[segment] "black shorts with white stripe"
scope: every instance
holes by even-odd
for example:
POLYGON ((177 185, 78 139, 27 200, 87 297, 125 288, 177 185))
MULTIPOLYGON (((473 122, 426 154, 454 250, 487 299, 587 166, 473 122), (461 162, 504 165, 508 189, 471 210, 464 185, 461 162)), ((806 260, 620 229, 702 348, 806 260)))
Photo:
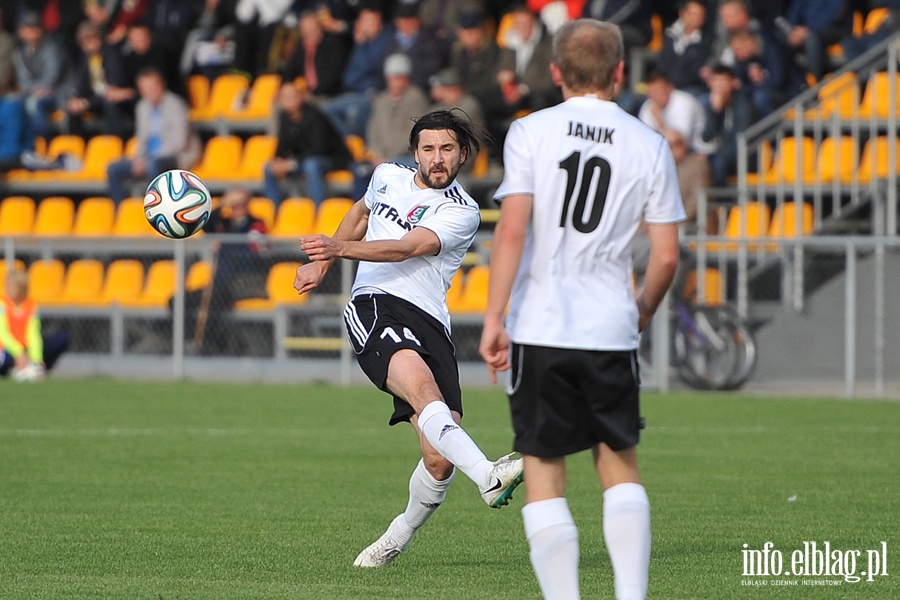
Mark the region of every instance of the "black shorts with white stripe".
POLYGON ((521 453, 544 458, 558 458, 591 448, 602 442, 617 451, 637 445, 643 424, 639 408, 639 367, 636 351, 595 351, 512 344, 511 369, 508 392, 515 438, 513 449, 521 453))
POLYGON ((363 294, 353 298, 344 310, 344 319, 350 341, 360 366, 369 379, 380 389, 394 396, 394 411, 390 420, 390 426, 402 421, 409 421, 414 411, 406 401, 392 393, 386 385, 389 364, 393 354, 402 349, 410 349, 419 353, 431 371, 449 409, 463 414, 458 368, 453 344, 444 326, 435 318, 407 301, 388 294, 363 294))

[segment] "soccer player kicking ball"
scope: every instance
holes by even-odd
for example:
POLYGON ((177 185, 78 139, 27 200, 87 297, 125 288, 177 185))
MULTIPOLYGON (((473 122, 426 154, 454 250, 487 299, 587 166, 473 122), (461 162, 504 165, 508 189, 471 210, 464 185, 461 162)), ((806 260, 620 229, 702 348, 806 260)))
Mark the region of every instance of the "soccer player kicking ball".
POLYGON ((566 456, 591 448, 603 493, 603 530, 614 573, 616 599, 644 599, 647 590, 650 549, 650 506, 639 476, 636 453, 641 421, 639 412, 638 333, 650 320, 671 282, 678 262, 678 223, 685 218, 674 163, 665 139, 610 101, 623 77, 623 42, 618 26, 583 18, 562 26, 554 40, 551 74, 563 92, 564 102, 517 120, 511 125, 504 147, 504 178, 495 195, 501 203, 501 216, 494 235, 488 305, 480 349, 491 373, 510 369, 509 395, 516 449, 524 455, 527 488, 523 519, 533 567, 545 599, 579 599, 579 536, 565 498, 566 456), (632 241, 643 220, 652 247, 643 290, 636 297, 632 287, 632 241), (511 297, 505 326, 502 315, 511 297))
POLYGON ((455 179, 463 162, 476 155, 488 136, 483 130, 453 111, 441 110, 422 115, 413 125, 409 138, 418 169, 385 162, 376 168, 364 197, 351 208, 332 237, 317 235, 302 238, 301 247, 312 261, 298 268, 294 286, 302 294, 318 286, 336 257, 361 261, 344 315, 347 331, 361 368, 375 385, 395 398, 390 425, 409 420, 418 432, 422 457, 410 478, 408 508, 394 519, 385 533, 356 557, 356 567, 388 566, 408 545, 414 535, 442 503, 457 467, 476 483, 485 502, 494 509, 506 505, 523 478, 523 461, 506 456, 491 462, 459 425, 463 413, 457 361, 450 337, 450 319, 445 297, 450 283, 473 239, 480 221, 479 207, 455 179))

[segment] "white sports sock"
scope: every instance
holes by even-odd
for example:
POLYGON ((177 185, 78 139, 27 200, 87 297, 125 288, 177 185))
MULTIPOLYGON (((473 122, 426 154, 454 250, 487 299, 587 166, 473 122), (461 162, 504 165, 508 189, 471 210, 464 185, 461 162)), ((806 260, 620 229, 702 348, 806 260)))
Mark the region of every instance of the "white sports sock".
POLYGON ((650 504, 644 487, 637 483, 621 483, 604 491, 603 514, 603 531, 615 578, 615 592, 617 600, 643 600, 647 594, 651 540, 650 531, 650 504))
POLYGON ((426 522, 437 509, 443 501, 453 477, 453 472, 447 479, 440 481, 434 479, 424 466, 424 462, 420 459, 410 478, 409 485, 409 500, 408 505, 400 520, 394 524, 394 538, 404 544, 408 543, 417 530, 426 522))
POLYGON ((565 498, 560 497, 529 503, 523 507, 522 512, 525 530, 530 549, 530 559, 545 600, 576 600, 580 599, 579 576, 579 551, 578 532, 565 498))
POLYGON ((418 422, 419 427, 430 444, 445 458, 476 483, 480 490, 487 488, 490 482, 490 475, 493 465, 464 430, 456 424, 448 407, 443 401, 433 401, 426 406, 419 415, 418 422))

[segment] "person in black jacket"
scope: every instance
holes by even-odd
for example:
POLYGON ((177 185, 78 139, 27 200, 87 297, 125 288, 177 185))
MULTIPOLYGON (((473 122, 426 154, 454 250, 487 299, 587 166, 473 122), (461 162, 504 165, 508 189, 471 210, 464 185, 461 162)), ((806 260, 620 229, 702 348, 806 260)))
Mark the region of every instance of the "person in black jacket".
POLYGON ((87 113, 101 114, 104 122, 102 132, 125 137, 125 119, 133 114, 137 92, 125 67, 122 57, 115 48, 105 43, 98 27, 89 21, 79 25, 77 37, 81 51, 76 68, 76 74, 73 83, 73 93, 66 102, 66 111, 74 132, 82 133, 82 118, 87 113))
POLYGON ((656 67, 665 73, 676 88, 689 92, 696 96, 702 95, 706 90, 706 85, 701 76, 701 69, 710 57, 714 38, 707 26, 706 17, 707 12, 704 2, 700 0, 682 0, 679 4, 679 18, 666 31, 662 50, 659 56, 656 67))
POLYGON ((313 104, 307 101, 307 94, 291 82, 282 85, 278 95, 277 103, 279 110, 277 125, 278 142, 274 159, 266 164, 264 171, 264 194, 277 204, 284 200, 279 181, 289 176, 302 175, 306 181, 307 195, 319 205, 326 197, 327 191, 325 176, 328 171, 349 168, 351 161, 351 155, 344 140, 327 116, 313 104))
POLYGON ((303 76, 305 80, 308 92, 317 97, 330 98, 341 92, 342 75, 349 53, 348 40, 343 36, 326 32, 316 13, 308 11, 301 15, 299 23, 301 38, 297 41, 293 52, 281 70, 282 80, 287 81, 303 76))

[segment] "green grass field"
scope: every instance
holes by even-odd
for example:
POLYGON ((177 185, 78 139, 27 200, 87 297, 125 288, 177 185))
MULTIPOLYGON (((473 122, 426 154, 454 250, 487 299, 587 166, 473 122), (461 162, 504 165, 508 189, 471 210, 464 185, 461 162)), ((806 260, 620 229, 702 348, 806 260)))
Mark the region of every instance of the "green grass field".
MULTIPOLYGON (((351 561, 405 507, 408 476, 418 457, 414 434, 409 426, 387 427, 389 399, 372 388, 51 380, 35 386, 0 381, 0 599, 199 599, 523 599, 540 597, 527 555, 520 514, 522 492, 505 510, 488 510, 471 482, 460 474, 444 505, 391 568, 356 570, 351 561)), ((900 598, 900 403, 819 399, 756 398, 738 395, 646 394, 643 405, 648 424, 641 447, 642 468, 654 512, 650 597, 665 600, 685 598, 900 598), (834 549, 864 551, 856 572, 865 570, 865 550, 887 547, 887 577, 830 587, 774 586, 776 580, 836 579, 808 577, 742 577, 742 546, 760 550, 768 540, 784 554, 786 566, 804 541, 829 542, 834 549), (748 580, 769 582, 765 587, 741 585, 748 580)), ((583 598, 612 598, 612 578, 601 534, 599 491, 586 453, 570 459, 570 506, 580 529, 583 598)), ((465 427, 491 458, 509 451, 511 435, 505 398, 499 389, 467 391, 465 427)))

